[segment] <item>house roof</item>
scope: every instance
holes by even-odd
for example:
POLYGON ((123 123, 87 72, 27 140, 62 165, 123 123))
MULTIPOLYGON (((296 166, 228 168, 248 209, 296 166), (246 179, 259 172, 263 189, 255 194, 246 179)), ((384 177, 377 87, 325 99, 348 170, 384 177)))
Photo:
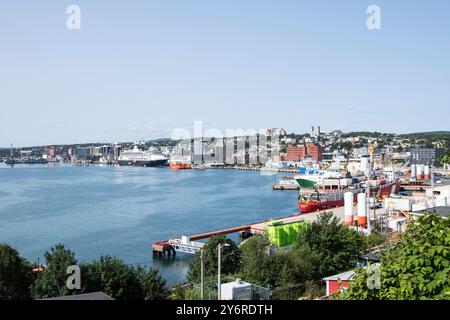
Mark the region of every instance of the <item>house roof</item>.
POLYGON ((413 216, 415 214, 419 215, 424 214, 428 212, 434 212, 443 217, 449 217, 450 215, 450 206, 444 207, 446 206, 440 206, 436 207, 427 209, 419 210, 412 212, 413 216))
POLYGON ((349 271, 331 276, 322 279, 325 281, 341 280, 344 281, 352 280, 355 274, 355 272, 356 271, 353 270, 349 271))
POLYGON ((116 300, 114 299, 108 295, 102 292, 94 292, 92 293, 80 294, 76 295, 72 295, 56 297, 43 299, 41 300, 116 300))

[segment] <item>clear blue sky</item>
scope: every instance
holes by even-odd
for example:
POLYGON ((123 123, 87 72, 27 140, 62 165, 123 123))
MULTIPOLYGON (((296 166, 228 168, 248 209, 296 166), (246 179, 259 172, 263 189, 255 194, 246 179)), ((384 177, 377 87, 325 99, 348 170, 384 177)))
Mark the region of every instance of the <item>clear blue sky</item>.
POLYGON ((310 0, 230 0, 90 1, 84 0, 24 1, 1 1, 0 11, 0 146, 75 143, 101 141, 119 141, 170 136, 171 129, 177 127, 192 129, 194 120, 203 120, 207 128, 252 128, 283 127, 289 131, 304 132, 312 125, 320 125, 324 130, 341 129, 345 131, 362 130, 393 132, 408 132, 450 129, 450 1, 310 0), (382 30, 370 32, 366 27, 366 8, 372 4, 380 5, 382 15, 382 30), (66 9, 71 3, 81 6, 81 30, 69 31, 66 27, 66 9))

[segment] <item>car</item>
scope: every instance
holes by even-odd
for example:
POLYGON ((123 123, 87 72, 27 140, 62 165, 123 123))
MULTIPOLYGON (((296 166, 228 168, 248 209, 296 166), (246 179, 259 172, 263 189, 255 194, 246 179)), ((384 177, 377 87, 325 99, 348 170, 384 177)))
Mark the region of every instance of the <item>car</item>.
POLYGON ((442 180, 440 179, 438 179, 434 182, 437 184, 442 184, 442 180))
POLYGON ((390 197, 393 198, 401 198, 401 196, 397 194, 390 194, 390 197))
POLYGON ((383 206, 381 201, 377 200, 375 203, 375 204, 374 206, 373 201, 369 203, 369 208, 371 209, 375 209, 382 208, 383 206))

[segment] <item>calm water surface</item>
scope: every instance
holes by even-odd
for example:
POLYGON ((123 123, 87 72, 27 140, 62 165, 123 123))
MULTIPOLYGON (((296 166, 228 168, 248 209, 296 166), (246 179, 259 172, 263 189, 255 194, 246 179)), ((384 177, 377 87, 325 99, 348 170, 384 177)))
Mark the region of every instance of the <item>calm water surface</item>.
POLYGON ((168 168, 139 168, 100 166, 18 166, 10 167, 0 163, 0 242, 6 242, 12 245, 24 256, 34 262, 39 256, 42 262, 43 252, 58 243, 62 243, 68 248, 74 251, 79 262, 87 262, 106 254, 119 257, 128 263, 150 265, 157 268, 169 283, 183 281, 191 256, 180 254, 174 259, 152 259, 151 243, 175 236, 190 235, 291 214, 296 211, 296 191, 275 192, 271 188, 275 176, 265 176, 257 172, 229 170, 189 170, 173 171, 168 168))

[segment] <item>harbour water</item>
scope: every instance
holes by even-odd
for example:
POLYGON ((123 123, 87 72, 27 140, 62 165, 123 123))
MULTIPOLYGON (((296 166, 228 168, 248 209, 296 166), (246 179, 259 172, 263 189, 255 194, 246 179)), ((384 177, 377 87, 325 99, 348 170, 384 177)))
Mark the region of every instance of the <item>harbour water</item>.
POLYGON ((105 255, 117 256, 130 264, 148 265, 159 269, 163 277, 171 284, 184 280, 191 256, 180 254, 173 259, 152 259, 151 243, 155 241, 165 240, 174 236, 190 235, 292 214, 297 211, 296 204, 297 193, 293 191, 272 191, 274 176, 257 172, 214 169, 208 170, 186 170, 174 171, 167 168, 140 168, 104 166, 36 165, 31 166, 19 165, 12 167, 0 163, 0 242, 10 243, 24 256, 32 262, 43 261, 43 252, 58 243, 62 243, 68 248, 74 251, 79 262, 87 262, 105 255))

